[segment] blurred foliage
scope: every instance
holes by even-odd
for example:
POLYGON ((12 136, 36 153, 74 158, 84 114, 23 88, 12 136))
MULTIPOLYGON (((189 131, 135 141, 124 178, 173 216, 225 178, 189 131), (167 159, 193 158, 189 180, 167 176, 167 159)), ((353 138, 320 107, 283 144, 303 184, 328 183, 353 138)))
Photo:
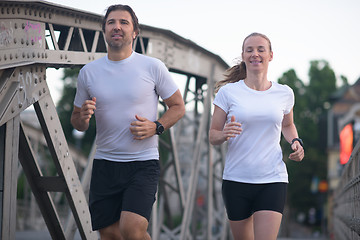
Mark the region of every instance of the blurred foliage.
MULTIPOLYGON (((64 74, 62 79, 64 83, 63 85, 62 96, 57 105, 57 110, 62 126, 67 142, 77 146, 77 142, 73 135, 73 131, 74 129, 70 121, 71 116, 74 104, 74 100, 76 92, 77 78, 80 68, 64 68, 64 74)), ((85 134, 81 140, 81 149, 83 153, 87 156, 90 151, 94 141, 96 133, 95 128, 95 119, 93 116, 90 121, 89 129, 85 133, 85 134)))
MULTIPOLYGON (((301 162, 295 162, 290 160, 286 160, 289 174, 288 197, 288 203, 294 214, 301 213, 307 213, 310 208, 315 208, 319 207, 319 198, 317 194, 311 191, 311 187, 312 179, 315 177, 321 180, 327 180, 327 109, 331 108, 330 96, 338 89, 336 85, 336 77, 334 72, 329 65, 327 61, 322 60, 320 61, 311 61, 309 72, 309 83, 305 84, 302 80, 298 78, 294 70, 292 69, 284 73, 278 80, 279 83, 286 84, 292 88, 295 96, 294 117, 294 121, 298 131, 299 137, 303 139, 305 147, 305 159, 301 162)), ((287 159, 291 151, 289 144, 282 138, 282 145, 284 152, 284 158, 287 159)), ((342 76, 342 84, 347 84, 347 79, 342 76)))

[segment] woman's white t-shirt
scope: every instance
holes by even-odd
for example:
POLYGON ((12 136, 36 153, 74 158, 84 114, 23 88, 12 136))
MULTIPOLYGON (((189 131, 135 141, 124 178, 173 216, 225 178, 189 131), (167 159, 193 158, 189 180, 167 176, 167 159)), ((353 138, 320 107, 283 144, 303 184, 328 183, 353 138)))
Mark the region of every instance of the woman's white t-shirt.
POLYGON ((227 115, 227 121, 230 121, 231 116, 235 116, 236 122, 241 122, 243 130, 241 134, 228 140, 228 147, 225 166, 223 175, 223 179, 227 180, 248 183, 288 182, 288 176, 286 166, 284 162, 280 144, 282 121, 284 116, 290 112, 294 105, 294 94, 290 87, 273 82, 271 87, 265 91, 257 91, 250 88, 241 80, 238 82, 234 83, 229 83, 220 88, 214 100, 214 104, 222 109, 227 115))

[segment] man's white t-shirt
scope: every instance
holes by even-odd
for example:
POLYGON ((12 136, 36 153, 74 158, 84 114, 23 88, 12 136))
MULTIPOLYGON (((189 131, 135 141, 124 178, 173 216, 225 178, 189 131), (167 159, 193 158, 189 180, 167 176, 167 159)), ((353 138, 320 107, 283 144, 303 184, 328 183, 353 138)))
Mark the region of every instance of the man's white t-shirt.
POLYGON ((257 91, 250 88, 241 80, 238 82, 234 83, 229 83, 220 88, 214 100, 214 104, 222 109, 227 115, 227 121, 230 121, 231 116, 235 116, 236 122, 241 122, 243 130, 241 134, 228 140, 228 147, 225 166, 223 175, 223 179, 228 180, 247 183, 288 182, 288 176, 280 145, 282 121, 284 116, 290 112, 294 104, 294 94, 290 87, 273 82, 271 87, 265 91, 257 91))
POLYGON ((153 121, 157 120, 157 111, 159 96, 163 99, 169 98, 176 92, 178 88, 165 65, 160 60, 133 52, 131 56, 121 61, 110 61, 107 56, 94 61, 84 66, 80 71, 78 78, 78 86, 74 102, 74 106, 81 107, 84 101, 96 96, 96 108, 95 113, 97 138, 96 139, 97 149, 94 158, 125 162, 150 160, 159 158, 158 147, 158 138, 156 135, 143 140, 135 140, 130 131, 130 123, 136 120, 135 114, 153 121))

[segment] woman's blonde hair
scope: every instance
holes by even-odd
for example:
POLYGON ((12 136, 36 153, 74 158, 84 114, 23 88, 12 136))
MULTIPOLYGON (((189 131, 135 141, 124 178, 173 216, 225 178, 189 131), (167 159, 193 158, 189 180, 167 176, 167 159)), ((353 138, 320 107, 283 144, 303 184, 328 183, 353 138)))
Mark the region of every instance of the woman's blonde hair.
MULTIPOLYGON (((226 71, 225 75, 224 73, 225 79, 220 81, 215 84, 215 93, 223 86, 227 84, 228 83, 233 83, 246 78, 247 74, 246 67, 246 65, 244 61, 240 60, 237 64, 230 68, 226 70, 226 71)), ((247 39, 251 37, 258 36, 262 37, 268 41, 270 51, 272 51, 271 43, 269 39, 266 35, 260 33, 254 32, 249 35, 244 39, 242 47, 242 52, 244 52, 244 44, 247 39)))

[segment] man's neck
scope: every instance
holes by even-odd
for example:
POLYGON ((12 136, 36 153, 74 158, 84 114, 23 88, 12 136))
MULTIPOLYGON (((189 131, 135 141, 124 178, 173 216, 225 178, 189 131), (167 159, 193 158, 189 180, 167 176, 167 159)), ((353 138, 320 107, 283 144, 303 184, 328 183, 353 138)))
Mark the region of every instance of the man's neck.
POLYGON ((122 49, 114 49, 108 48, 108 56, 109 60, 116 61, 120 61, 125 59, 131 56, 131 55, 133 51, 131 47, 130 48, 122 49))

